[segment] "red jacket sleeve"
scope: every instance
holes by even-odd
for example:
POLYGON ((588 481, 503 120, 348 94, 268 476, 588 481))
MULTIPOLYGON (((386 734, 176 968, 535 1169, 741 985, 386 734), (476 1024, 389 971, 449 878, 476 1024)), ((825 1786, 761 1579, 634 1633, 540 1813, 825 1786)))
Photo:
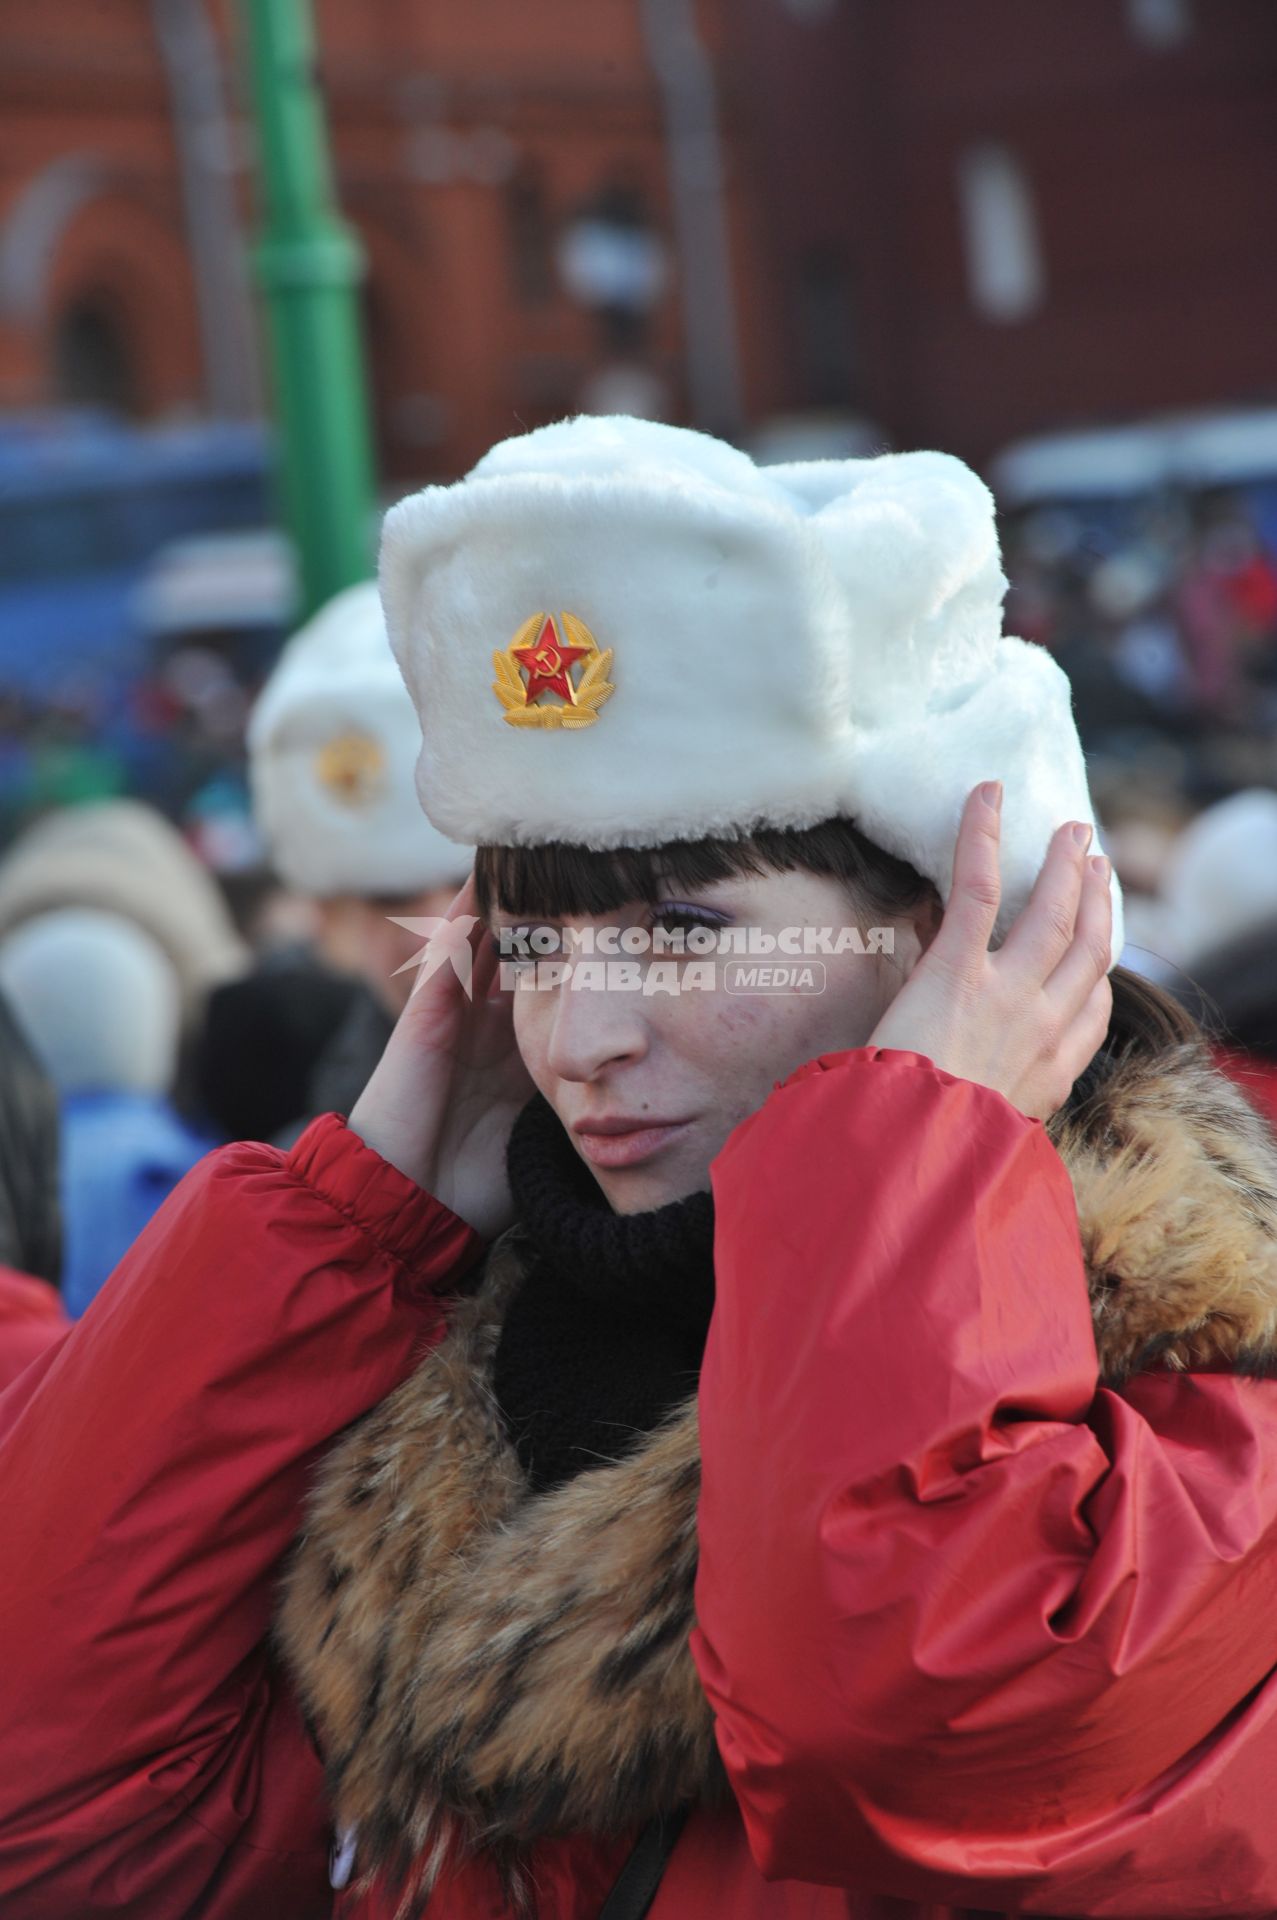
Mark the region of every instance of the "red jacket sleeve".
POLYGON ((1277 1909, 1270 1787, 1277 1774, 1274 1699, 1260 1686, 1277 1660, 1277 1385, 1225 1375, 1148 1376, 1122 1396, 1101 1390, 1071 1182, 1043 1129, 989 1090, 953 1078, 915 1054, 865 1049, 812 1062, 735 1133, 715 1164, 717 1302, 700 1389, 704 1474, 695 1658, 718 1722, 720 1748, 763 1873, 997 1910, 1022 1901, 1045 1912, 1259 1912, 1277 1909), (1233 1795, 1215 1762, 1236 1753, 1252 1688, 1262 1693, 1267 1754, 1233 1795), (1199 1826, 1185 1840, 1197 1781, 1199 1826))
MULTIPOLYGON (((472 1230, 374 1154, 333 1115, 315 1122, 287 1157, 265 1146, 236 1145, 208 1156, 177 1187, 79 1324, 0 1401, 0 1503, 6 1544, 0 1622, 5 1677, 0 1715, 0 1905, 6 1916, 122 1911, 172 1914, 256 1912, 243 1863, 283 1847, 314 1856, 325 1839, 317 1770, 266 1650, 277 1565, 295 1533, 309 1468, 323 1443, 398 1385, 442 1328, 437 1286, 455 1278, 480 1250, 472 1230)), ((266 1897, 275 1919, 306 1908, 266 1897)))
POLYGON ((7 1388, 31 1362, 60 1340, 71 1324, 56 1290, 43 1280, 0 1266, 0 1392, 7 1388))

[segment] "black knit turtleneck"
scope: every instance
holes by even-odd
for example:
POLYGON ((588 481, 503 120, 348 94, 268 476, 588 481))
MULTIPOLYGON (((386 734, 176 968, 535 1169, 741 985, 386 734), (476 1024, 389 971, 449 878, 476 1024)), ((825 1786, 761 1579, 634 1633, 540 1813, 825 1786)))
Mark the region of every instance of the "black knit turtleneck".
POLYGON ((615 1215, 549 1105, 538 1095, 521 1114, 511 1136, 507 1163, 517 1216, 530 1242, 530 1267, 507 1312, 494 1361, 494 1390, 509 1435, 534 1490, 545 1491, 589 1467, 618 1458, 696 1387, 713 1301, 713 1208, 707 1191, 649 1212, 615 1215))

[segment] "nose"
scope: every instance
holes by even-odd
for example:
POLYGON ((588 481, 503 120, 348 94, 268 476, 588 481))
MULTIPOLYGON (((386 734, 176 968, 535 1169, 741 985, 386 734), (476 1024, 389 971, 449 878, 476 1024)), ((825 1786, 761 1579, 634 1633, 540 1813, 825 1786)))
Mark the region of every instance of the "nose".
POLYGON ((570 979, 552 989, 554 1003, 546 1059, 550 1070, 560 1079, 589 1082, 606 1068, 642 1059, 650 1043, 641 994, 603 985, 572 986, 570 979))

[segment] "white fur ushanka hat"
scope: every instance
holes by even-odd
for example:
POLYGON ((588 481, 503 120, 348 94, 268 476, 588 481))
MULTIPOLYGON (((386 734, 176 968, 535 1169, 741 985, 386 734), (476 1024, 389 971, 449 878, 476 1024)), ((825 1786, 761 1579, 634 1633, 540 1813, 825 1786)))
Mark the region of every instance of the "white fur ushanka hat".
POLYGON ((407 895, 462 881, 472 856, 433 828, 417 803, 413 773, 422 742, 421 726, 389 647, 376 583, 364 582, 334 597, 288 642, 254 707, 248 726, 249 770, 255 816, 277 871, 289 886, 312 897, 407 895))
MULTIPOLYGON (((434 825, 459 841, 512 845, 561 842, 603 849, 744 833, 763 825, 801 828, 844 815, 881 848, 909 861, 948 897, 955 837, 966 793, 983 779, 1003 780, 1001 935, 1024 906, 1054 829, 1069 818, 1094 820, 1067 679, 1043 648, 1001 635, 1002 574, 991 493, 960 460, 932 452, 759 468, 739 450, 697 432, 621 417, 570 420, 497 444, 462 481, 409 496, 385 518, 380 581, 390 640, 423 722, 417 791, 434 825)), ((1122 948, 1121 894, 1114 877, 1113 959, 1122 948)))

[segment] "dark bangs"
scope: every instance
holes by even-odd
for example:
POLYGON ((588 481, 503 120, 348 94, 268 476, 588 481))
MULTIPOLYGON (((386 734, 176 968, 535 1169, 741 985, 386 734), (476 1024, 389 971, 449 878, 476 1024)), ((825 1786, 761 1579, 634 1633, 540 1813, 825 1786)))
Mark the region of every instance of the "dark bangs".
POLYGON ((579 915, 600 915, 639 901, 651 905, 663 898, 740 876, 758 876, 769 872, 808 871, 842 883, 858 902, 884 914, 904 913, 936 891, 911 865, 882 851, 845 819, 834 818, 807 829, 760 828, 748 836, 671 842, 656 848, 601 851, 560 843, 529 847, 488 846, 477 849, 475 871, 479 907, 485 918, 497 909, 519 917, 549 919, 579 915))

